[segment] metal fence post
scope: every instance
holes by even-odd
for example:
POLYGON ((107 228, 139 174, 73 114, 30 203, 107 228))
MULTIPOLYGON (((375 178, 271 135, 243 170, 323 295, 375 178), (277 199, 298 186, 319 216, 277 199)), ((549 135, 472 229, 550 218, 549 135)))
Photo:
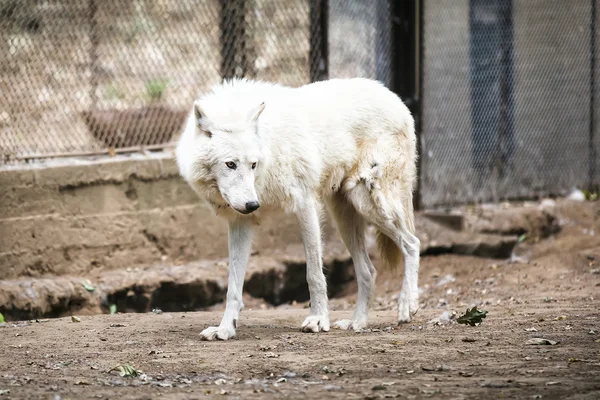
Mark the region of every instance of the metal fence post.
MULTIPOLYGON (((399 1, 393 0, 388 0, 391 14, 391 38, 390 55, 391 61, 390 88, 399 95, 410 110, 415 120, 415 128, 417 135, 418 150, 420 154, 421 106, 421 56, 422 0, 399 1)), ((418 158, 418 182, 414 198, 414 205, 416 209, 420 208, 421 202, 421 157, 418 158)))
POLYGON ((98 100, 97 96, 98 78, 98 47, 100 40, 100 36, 98 30, 96 17, 98 9, 98 5, 96 0, 89 0, 88 7, 88 18, 89 30, 90 46, 89 50, 90 64, 90 107, 92 110, 96 110, 98 100))
POLYGON ((590 80, 589 129, 589 155, 588 153, 589 161, 588 170, 589 178, 588 189, 592 192, 596 177, 597 170, 596 172, 597 155, 594 141, 595 119, 595 115, 596 111, 595 106, 595 68, 596 68, 595 64, 596 26, 596 17, 597 13, 596 0, 591 0, 590 42, 590 80))
POLYGON ((328 0, 310 0, 310 52, 309 56, 310 70, 310 81, 314 82, 328 79, 329 72, 328 69, 328 59, 329 55, 328 48, 328 0))
POLYGON ((391 85, 391 58, 392 54, 391 47, 391 23, 392 17, 390 13, 390 0, 376 0, 376 12, 375 27, 376 31, 375 50, 375 78, 389 88, 391 85))
POLYGON ((222 79, 229 79, 243 77, 248 73, 248 61, 245 12, 246 4, 246 0, 221 0, 220 21, 221 63, 221 75, 222 79))

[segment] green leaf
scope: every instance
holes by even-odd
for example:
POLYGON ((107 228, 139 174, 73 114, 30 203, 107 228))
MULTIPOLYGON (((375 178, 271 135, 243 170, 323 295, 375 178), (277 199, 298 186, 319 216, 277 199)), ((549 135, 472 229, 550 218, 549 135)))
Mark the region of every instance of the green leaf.
POLYGON ((486 318, 487 312, 488 311, 478 310, 476 306, 471 309, 467 309, 465 314, 459 317, 456 321, 460 324, 467 324, 471 326, 482 323, 483 318, 486 318))
POLYGON ((527 240, 528 236, 527 233, 525 233, 521 235, 518 238, 518 243, 521 243, 527 240))
POLYGON ((5 322, 4 315, 3 317, 2 313, 0 313, 0 323, 4 323, 5 322))
POLYGON ((594 201, 598 200, 599 196, 597 192, 593 192, 588 190, 583 190, 583 194, 584 194, 586 200, 590 201, 594 201))
POLYGON ((81 281, 82 286, 87 290, 87 291, 92 292, 96 289, 95 288, 88 279, 87 281, 81 281))
POLYGON ((111 304, 109 308, 111 316, 112 315, 117 313, 117 308, 116 304, 111 304))
POLYGON ((118 371, 121 377, 137 377, 139 373, 138 372, 133 366, 125 364, 121 365, 118 365, 114 367, 108 371, 109 373, 113 371, 118 371))
POLYGON ((156 79, 148 81, 145 85, 148 97, 153 101, 160 100, 163 96, 169 82, 165 79, 156 79))

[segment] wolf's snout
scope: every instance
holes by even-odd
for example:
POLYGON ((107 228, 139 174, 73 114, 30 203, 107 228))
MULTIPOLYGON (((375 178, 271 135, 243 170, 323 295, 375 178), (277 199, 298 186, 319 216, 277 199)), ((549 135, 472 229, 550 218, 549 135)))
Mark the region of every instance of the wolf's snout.
POLYGON ((249 213, 250 213, 256 210, 260 207, 260 204, 256 201, 252 201, 250 202, 246 202, 245 207, 246 211, 249 213))

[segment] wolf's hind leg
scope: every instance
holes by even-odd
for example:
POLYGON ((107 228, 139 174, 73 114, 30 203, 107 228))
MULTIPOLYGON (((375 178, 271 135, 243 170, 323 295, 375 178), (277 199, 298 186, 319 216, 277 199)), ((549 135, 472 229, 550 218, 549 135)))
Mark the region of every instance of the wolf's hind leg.
POLYGON ((410 322, 412 316, 417 312, 419 307, 418 296, 418 282, 420 243, 415 234, 414 217, 412 202, 412 189, 402 192, 398 190, 389 190, 384 192, 380 187, 379 179, 371 177, 372 182, 359 183, 348 192, 348 197, 353 206, 366 220, 374 225, 380 233, 386 236, 390 240, 382 240, 383 246, 382 258, 386 259, 394 264, 400 260, 399 252, 401 252, 404 259, 404 275, 402 287, 399 295, 398 322, 410 322))
POLYGON ((341 236, 346 246, 352 257, 358 284, 358 298, 356 307, 352 319, 345 319, 334 322, 334 327, 342 329, 348 329, 361 330, 367 326, 368 318, 368 313, 371 303, 376 277, 376 271, 369 257, 365 242, 365 232, 366 224, 363 218, 347 200, 343 196, 338 194, 331 198, 328 203, 329 209, 335 221, 341 236))
POLYGON ((385 235, 391 239, 397 247, 401 249, 404 260, 404 276, 402 286, 398 300, 398 323, 410 322, 412 316, 419 310, 418 276, 419 270, 420 242, 416 235, 407 228, 406 220, 398 221, 387 221, 383 223, 377 224, 377 228, 385 235))

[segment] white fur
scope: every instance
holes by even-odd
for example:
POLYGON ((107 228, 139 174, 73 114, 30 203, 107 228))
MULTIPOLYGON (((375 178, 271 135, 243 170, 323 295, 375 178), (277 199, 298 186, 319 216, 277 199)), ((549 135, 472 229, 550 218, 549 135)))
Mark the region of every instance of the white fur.
POLYGON ((418 309, 419 242, 414 233, 412 194, 416 171, 416 143, 413 117, 399 98, 378 82, 356 78, 318 82, 298 88, 290 88, 268 83, 238 80, 223 83, 195 102, 177 147, 176 156, 181 174, 197 193, 212 205, 217 213, 229 221, 230 272, 226 310, 220 325, 203 331, 202 338, 227 340, 235 335, 236 324, 242 307, 242 288, 251 245, 251 228, 267 210, 281 210, 295 215, 299 223, 307 259, 307 273, 311 302, 311 312, 302 325, 302 330, 311 332, 328 331, 330 327, 326 283, 322 268, 322 252, 319 217, 322 206, 327 205, 353 258, 359 287, 357 307, 351 320, 338 321, 333 326, 358 330, 366 327, 376 272, 365 248, 365 228, 372 223, 394 246, 390 253, 402 251, 405 261, 405 275, 399 299, 399 322, 407 322, 418 309), (247 204, 258 201, 260 209, 246 215, 247 204), (235 169, 228 167, 227 162, 235 162, 235 169))

